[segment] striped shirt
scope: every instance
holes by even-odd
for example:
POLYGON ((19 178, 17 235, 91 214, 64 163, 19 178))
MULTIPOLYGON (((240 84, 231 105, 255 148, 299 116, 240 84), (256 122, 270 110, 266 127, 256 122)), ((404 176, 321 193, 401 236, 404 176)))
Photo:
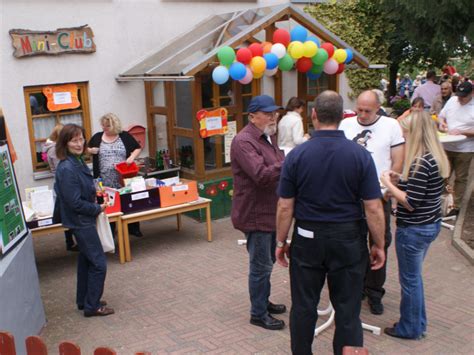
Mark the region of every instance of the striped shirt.
POLYGON ((410 168, 409 176, 407 181, 400 180, 398 187, 407 194, 406 198, 407 202, 414 210, 410 212, 399 203, 397 207, 397 225, 419 225, 435 223, 441 219, 441 196, 444 186, 444 180, 441 176, 437 162, 430 153, 425 153, 419 160, 414 162, 410 168), (418 171, 413 174, 416 165, 418 165, 418 171))

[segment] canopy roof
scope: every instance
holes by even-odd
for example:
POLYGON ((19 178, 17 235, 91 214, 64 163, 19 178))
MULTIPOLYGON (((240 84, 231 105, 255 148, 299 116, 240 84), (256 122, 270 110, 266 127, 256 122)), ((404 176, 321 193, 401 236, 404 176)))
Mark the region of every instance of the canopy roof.
POLYGON ((292 4, 284 4, 276 6, 256 8, 212 16, 202 21, 187 32, 176 38, 153 54, 140 61, 128 70, 118 76, 117 80, 147 80, 188 79, 206 67, 209 63, 216 62, 218 49, 223 45, 228 45, 235 49, 241 46, 247 46, 246 42, 265 41, 263 30, 274 23, 277 28, 285 28, 289 30, 299 24, 303 26, 310 32, 326 42, 330 42, 339 48, 350 48, 353 52, 353 61, 361 67, 369 68, 369 60, 327 29, 316 20, 292 4))

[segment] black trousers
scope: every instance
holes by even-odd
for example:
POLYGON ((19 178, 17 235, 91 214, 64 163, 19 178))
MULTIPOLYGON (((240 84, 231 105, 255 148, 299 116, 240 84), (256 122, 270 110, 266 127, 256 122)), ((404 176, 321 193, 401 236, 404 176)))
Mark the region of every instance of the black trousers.
POLYGON ((300 221, 296 221, 290 251, 290 274, 292 305, 290 315, 290 328, 292 353, 300 355, 312 354, 312 345, 317 317, 317 308, 320 298, 320 294, 327 276, 330 298, 335 311, 335 320, 336 328, 333 341, 333 349, 335 354, 342 354, 342 346, 363 346, 362 324, 359 317, 361 308, 361 301, 365 271, 368 263, 368 254, 365 222, 337 223, 315 223, 300 221))
MULTIPOLYGON (((375 270, 371 270, 369 264, 366 272, 364 292, 372 303, 380 303, 382 298, 385 293, 384 285, 386 280, 386 272, 388 257, 387 251, 391 243, 392 239, 390 224, 390 217, 391 205, 390 201, 386 201, 382 199, 385 221, 385 247, 384 247, 386 258, 385 262, 382 268, 375 270)), ((369 235, 369 243, 371 247, 373 244, 369 235)))

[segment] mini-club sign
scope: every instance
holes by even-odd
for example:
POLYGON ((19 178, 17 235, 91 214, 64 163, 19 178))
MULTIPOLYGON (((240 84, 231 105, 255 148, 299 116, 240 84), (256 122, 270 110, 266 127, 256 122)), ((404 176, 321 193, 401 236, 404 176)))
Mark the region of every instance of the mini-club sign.
POLYGON ((13 29, 9 31, 12 40, 12 44, 15 50, 13 55, 18 58, 39 55, 52 55, 80 53, 92 53, 96 51, 96 47, 93 39, 94 35, 92 29, 87 25, 78 27, 58 29, 54 31, 36 31, 21 29, 13 29))

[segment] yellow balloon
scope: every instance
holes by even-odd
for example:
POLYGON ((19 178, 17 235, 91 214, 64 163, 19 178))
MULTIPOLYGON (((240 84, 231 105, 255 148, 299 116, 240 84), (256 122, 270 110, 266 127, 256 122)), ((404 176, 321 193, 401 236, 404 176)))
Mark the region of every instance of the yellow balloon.
POLYGON ((304 46, 303 51, 303 56, 309 58, 313 57, 317 52, 318 49, 317 44, 312 41, 307 41, 302 45, 304 46))
POLYGON ((338 49, 334 51, 333 57, 339 64, 344 63, 347 58, 347 52, 343 49, 338 49))
POLYGON ((262 73, 254 73, 253 78, 254 79, 260 79, 262 76, 263 78, 264 72, 260 72, 262 73))
POLYGON ((255 74, 258 74, 262 73, 262 76, 266 68, 266 62, 264 58, 260 56, 256 56, 252 58, 250 63, 249 65, 251 70, 254 74, 254 76, 255 78, 255 74))
POLYGON ((298 41, 294 41, 292 42, 291 42, 288 48, 288 51, 291 57, 295 59, 299 59, 299 58, 303 57, 304 53, 304 46, 302 42, 298 41))

